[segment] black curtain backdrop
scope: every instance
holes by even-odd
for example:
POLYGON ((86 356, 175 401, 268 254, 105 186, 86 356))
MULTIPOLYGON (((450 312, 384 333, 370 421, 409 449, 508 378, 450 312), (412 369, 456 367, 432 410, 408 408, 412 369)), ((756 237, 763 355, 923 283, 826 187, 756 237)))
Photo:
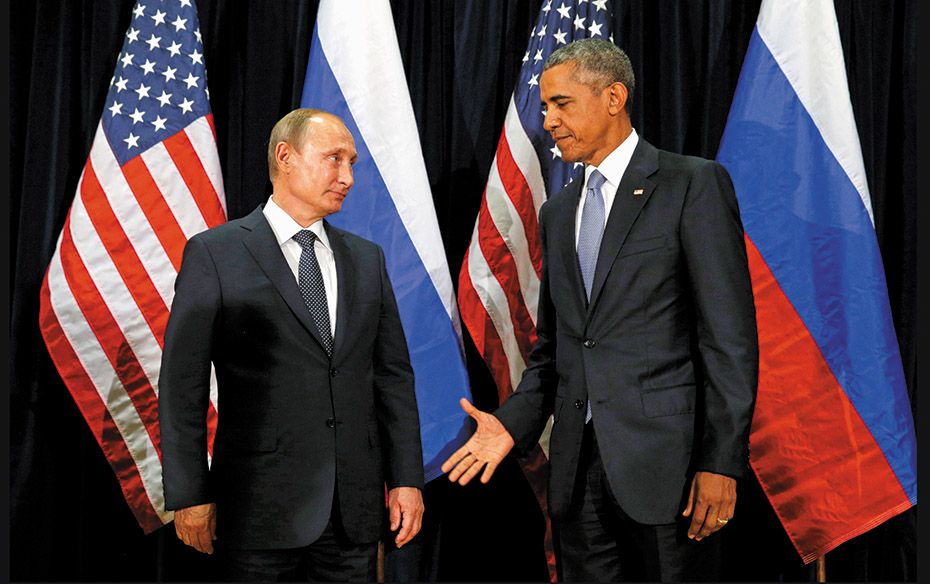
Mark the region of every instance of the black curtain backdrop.
MULTIPOLYGON (((13 580, 170 581, 211 580, 214 561, 179 544, 170 526, 144 537, 126 506, 114 476, 46 352, 37 325, 39 286, 69 207, 103 108, 106 91, 131 16, 132 0, 39 0, 11 3, 10 78, 10 299, 11 576, 13 580)), ((540 6, 539 0, 392 0, 392 9, 445 249, 454 281, 467 247, 519 65, 540 6)), ((917 2, 913 0, 835 0, 851 93, 912 407, 916 407, 916 84, 917 2)), ((637 81, 632 123, 644 137, 662 149, 714 158, 760 1, 716 0, 695 1, 615 0, 614 39, 632 58, 637 81)), ((208 77, 230 219, 246 215, 270 194, 264 151, 273 122, 298 105, 318 0, 239 1, 198 0, 208 77)), ((419 545, 392 555, 388 573, 398 578, 481 581, 544 580, 543 518, 515 461, 507 460, 489 485, 459 488, 440 478, 427 486, 427 527, 419 545), (419 555, 424 567, 408 571, 419 555)), ((802 566, 758 486, 749 480, 741 485, 736 518, 722 534, 726 544, 726 578, 744 581, 811 580, 812 568, 802 566)), ((916 579, 916 510, 910 510, 827 555, 829 580, 911 581, 916 579)), ((479 408, 494 409, 497 397, 489 374, 471 343, 465 339, 474 398, 479 408)))

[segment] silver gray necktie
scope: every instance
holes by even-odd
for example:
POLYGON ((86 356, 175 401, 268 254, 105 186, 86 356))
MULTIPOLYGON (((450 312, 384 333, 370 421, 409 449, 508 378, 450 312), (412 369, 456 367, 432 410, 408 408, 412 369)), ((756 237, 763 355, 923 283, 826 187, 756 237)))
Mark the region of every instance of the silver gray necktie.
MULTIPOLYGON (((595 168, 588 179, 585 201, 582 211, 578 240, 577 252, 587 299, 590 301, 598 254, 605 226, 605 204, 601 190, 607 179, 595 168)), ((585 424, 591 420, 592 413, 589 394, 586 411, 585 424)))

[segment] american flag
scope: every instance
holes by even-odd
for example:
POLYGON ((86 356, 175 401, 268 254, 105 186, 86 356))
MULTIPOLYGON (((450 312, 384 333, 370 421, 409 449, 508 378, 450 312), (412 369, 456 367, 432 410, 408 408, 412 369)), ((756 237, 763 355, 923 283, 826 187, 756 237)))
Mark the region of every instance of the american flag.
MULTIPOLYGON (((498 388, 501 403, 517 388, 536 338, 535 328, 541 267, 541 250, 537 220, 539 210, 549 193, 556 193, 571 180, 582 164, 563 163, 558 149, 543 127, 544 116, 540 104, 539 84, 544 62, 555 49, 581 38, 613 38, 609 28, 613 13, 606 0, 546 1, 542 5, 535 27, 531 31, 528 46, 505 120, 471 240, 459 274, 458 300, 462 319, 478 350, 486 361, 498 388)), ((539 449, 525 461, 524 469, 545 511, 544 481, 548 435, 548 427, 539 449)), ((548 552, 551 577, 555 575, 553 555, 548 552)))
MULTIPOLYGON (((70 209, 41 288, 40 327, 50 355, 114 471, 136 519, 146 534, 172 520, 172 514, 164 509, 157 403, 158 378, 165 329, 174 292, 173 287, 187 238, 226 221, 225 197, 207 88, 201 33, 193 0, 140 0, 134 7, 97 130, 70 209)), ((217 411, 211 406, 209 413, 211 451, 217 411)), ((215 382, 211 401, 215 404, 215 382)))
POLYGON ((490 368, 502 402, 519 383, 530 351, 536 340, 535 328, 541 261, 541 251, 537 221, 538 213, 548 194, 557 192, 570 181, 580 163, 570 164, 563 162, 557 147, 543 127, 544 116, 540 105, 539 82, 544 62, 555 49, 576 39, 594 37, 613 39, 609 31, 612 14, 607 0, 563 2, 558 6, 545 0, 532 33, 506 117, 473 233, 459 276, 458 299, 462 318, 474 342, 490 368))

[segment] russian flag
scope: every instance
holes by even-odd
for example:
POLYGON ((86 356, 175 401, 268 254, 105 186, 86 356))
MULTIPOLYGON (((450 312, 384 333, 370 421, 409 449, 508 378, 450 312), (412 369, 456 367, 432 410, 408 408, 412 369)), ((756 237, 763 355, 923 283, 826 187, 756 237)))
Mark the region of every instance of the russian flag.
POLYGON ((426 482, 441 475, 440 464, 467 439, 466 416, 458 404, 460 397, 470 398, 458 312, 424 162, 389 3, 385 0, 323 0, 319 5, 300 106, 323 109, 340 116, 354 136, 359 158, 354 168, 355 186, 339 212, 327 219, 335 225, 379 244, 385 252, 387 268, 395 293, 415 375, 426 482))
POLYGON ((750 440, 752 468, 805 564, 917 503, 915 432, 890 307, 858 135, 852 111, 833 0, 764 0, 749 46, 718 155, 734 181, 744 226, 757 313, 760 354, 759 389, 750 440))

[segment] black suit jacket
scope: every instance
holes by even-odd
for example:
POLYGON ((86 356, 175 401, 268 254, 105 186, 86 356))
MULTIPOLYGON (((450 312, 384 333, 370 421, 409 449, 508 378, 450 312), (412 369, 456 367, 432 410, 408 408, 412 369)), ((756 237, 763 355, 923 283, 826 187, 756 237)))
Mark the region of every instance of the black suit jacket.
POLYGON ((716 162, 659 151, 641 138, 617 190, 599 250, 590 304, 586 299, 574 242, 575 214, 584 180, 576 180, 542 207, 540 216, 543 262, 537 325, 538 341, 518 389, 496 414, 524 452, 536 442, 550 413, 554 419, 550 440, 550 511, 555 518, 564 516, 572 496, 584 425, 586 399, 591 399, 595 434, 612 492, 625 512, 638 522, 652 524, 672 523, 681 510, 693 471, 705 470, 738 477, 748 468, 748 435, 757 384, 758 354, 754 307, 742 228, 732 183, 724 168, 716 162))
POLYGON ((320 342, 317 329, 268 222, 259 208, 243 219, 232 221, 191 238, 185 249, 165 338, 160 381, 159 407, 165 500, 167 510, 213 501, 217 504, 217 539, 230 548, 266 549, 305 546, 318 538, 329 520, 335 492, 346 533, 354 542, 372 542, 380 537, 385 505, 384 485, 423 487, 423 468, 417 409, 407 347, 381 249, 371 242, 324 224, 335 258, 339 290, 333 354, 330 360, 320 342), (211 467, 207 465, 206 421, 211 361, 215 367, 218 390, 218 421, 211 467))

